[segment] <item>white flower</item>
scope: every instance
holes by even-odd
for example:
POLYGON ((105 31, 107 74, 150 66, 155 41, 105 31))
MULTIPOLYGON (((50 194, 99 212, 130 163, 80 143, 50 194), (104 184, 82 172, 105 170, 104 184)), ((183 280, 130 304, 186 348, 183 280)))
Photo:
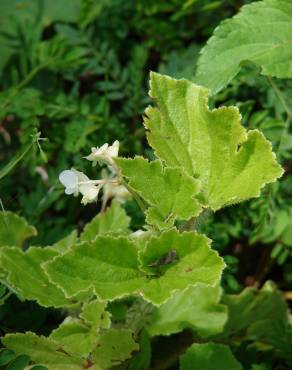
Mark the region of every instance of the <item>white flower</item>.
POLYGON ((105 171, 105 169, 101 171, 101 175, 105 182, 105 183, 103 187, 104 200, 106 203, 109 199, 114 198, 117 202, 122 203, 124 203, 127 199, 131 198, 131 194, 130 193, 126 188, 125 186, 119 184, 119 183, 112 181, 116 178, 111 176, 106 169, 105 171))
POLYGON ((101 147, 92 147, 91 150, 91 154, 85 157, 87 160, 92 161, 92 166, 96 166, 97 163, 101 164, 104 163, 109 165, 113 165, 114 164, 113 159, 114 158, 118 156, 119 148, 119 141, 116 140, 110 147, 108 143, 103 144, 101 147))
POLYGON ((85 174, 72 168, 71 170, 66 170, 62 172, 59 176, 60 182, 64 185, 65 189, 65 193, 69 195, 72 194, 77 197, 80 192, 83 196, 81 203, 85 205, 92 202, 96 201, 100 190, 104 182, 102 181, 93 181, 88 178, 85 174), (100 182, 97 186, 97 182, 100 182))

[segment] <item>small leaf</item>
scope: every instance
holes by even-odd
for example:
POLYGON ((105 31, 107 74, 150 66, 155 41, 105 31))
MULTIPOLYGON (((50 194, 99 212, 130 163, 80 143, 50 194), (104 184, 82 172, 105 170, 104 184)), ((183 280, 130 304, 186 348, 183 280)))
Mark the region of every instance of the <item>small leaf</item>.
POLYGON ((207 343, 205 344, 194 344, 190 347, 188 349, 185 354, 181 356, 180 365, 180 370, 192 370, 196 369, 213 370, 243 370, 243 368, 239 362, 235 359, 229 347, 221 344, 207 343))
POLYGON ((187 175, 180 168, 164 168, 160 160, 149 162, 145 159, 141 157, 137 157, 134 159, 117 159, 116 162, 121 169, 123 175, 129 179, 129 185, 145 200, 151 205, 147 212, 147 223, 158 226, 161 229, 173 226, 176 219, 185 220, 198 215, 201 210, 201 205, 195 197, 198 193, 200 189, 200 185, 198 181, 187 175))
POLYGON ((49 247, 42 248, 40 247, 31 247, 25 252, 15 247, 4 247, 0 249, 0 261, 1 267, 7 274, 5 278, 8 284, 8 286, 23 297, 29 300, 36 300, 41 305, 47 307, 63 307, 72 305, 73 303, 65 297, 64 293, 57 287, 49 281, 47 276, 41 268, 41 264, 53 258, 58 255, 58 252, 49 247))
POLYGON ((189 328, 193 330, 202 337, 209 337, 221 332, 227 319, 227 307, 218 303, 221 297, 221 290, 219 286, 213 287, 205 285, 198 285, 194 287, 190 287, 185 290, 177 292, 161 306, 154 311, 150 319, 150 323, 147 329, 151 336, 158 335, 169 335, 183 330, 189 328))
POLYGON ((49 370, 58 370, 62 369, 67 370, 82 370, 86 362, 76 357, 76 356, 65 351, 63 349, 59 344, 48 338, 42 336, 38 336, 30 332, 23 334, 18 333, 16 334, 8 334, 2 338, 2 342, 6 347, 10 348, 16 352, 16 354, 25 354, 31 357, 32 361, 48 366, 49 370))
POLYGON ((115 366, 128 359, 132 357, 132 353, 138 350, 139 346, 133 339, 133 334, 131 331, 124 329, 111 329, 101 336, 98 343, 97 347, 93 353, 93 359, 96 364, 103 368, 107 369, 113 366, 115 366))
POLYGON ((28 225, 25 219, 12 212, 8 211, 0 211, 0 247, 5 246, 15 246, 21 247, 26 239, 37 235, 36 229, 32 226, 28 225))
POLYGON ((209 88, 215 93, 219 91, 227 85, 238 73, 243 62, 250 61, 258 65, 262 68, 262 74, 282 78, 292 78, 292 47, 291 43, 292 35, 292 5, 290 1, 282 0, 265 0, 252 3, 243 7, 239 13, 232 18, 224 21, 216 28, 213 35, 208 41, 202 51, 198 63, 198 68, 195 81, 209 88))
POLYGON ((182 168, 191 176, 197 177, 201 181, 203 194, 212 210, 217 210, 227 205, 237 203, 250 198, 259 196, 261 188, 266 184, 274 181, 282 175, 283 171, 273 154, 271 145, 258 130, 254 130, 247 132, 240 123, 241 117, 236 107, 223 107, 210 111, 207 105, 209 90, 194 84, 186 80, 178 80, 152 72, 150 96, 157 102, 158 108, 150 107, 146 109, 145 127, 149 130, 148 137, 149 144, 154 148, 155 154, 169 166, 182 168))
POLYGON ((121 234, 128 233, 129 223, 130 225, 130 219, 127 215, 123 208, 116 202, 112 202, 111 207, 107 209, 104 213, 100 213, 91 220, 91 222, 86 225, 83 231, 80 236, 80 241, 91 241, 95 239, 98 235, 105 234, 121 234))
POLYGON ((19 356, 15 358, 12 362, 10 362, 6 369, 7 370, 23 370, 28 364, 29 366, 30 361, 30 357, 26 355, 19 355, 19 356))
POLYGON ((105 302, 101 302, 97 300, 93 300, 95 301, 88 302, 84 304, 81 315, 79 316, 89 325, 95 325, 102 328, 109 328, 110 326, 110 314, 107 312, 105 310, 107 304, 105 302))
POLYGON ((10 349, 2 349, 0 353, 0 365, 1 367, 8 364, 9 363, 16 357, 15 352, 10 349))

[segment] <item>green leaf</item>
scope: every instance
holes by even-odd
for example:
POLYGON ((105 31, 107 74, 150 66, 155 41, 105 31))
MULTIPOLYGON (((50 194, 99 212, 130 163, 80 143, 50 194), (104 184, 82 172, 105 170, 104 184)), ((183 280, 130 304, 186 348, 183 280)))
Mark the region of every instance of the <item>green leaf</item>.
POLYGON ((58 255, 58 252, 49 247, 42 248, 40 247, 31 247, 25 252, 15 247, 4 247, 0 249, 0 263, 1 267, 6 273, 6 281, 9 287, 23 297, 29 300, 36 300, 41 305, 47 307, 63 307, 72 305, 75 301, 67 299, 62 291, 48 280, 47 276, 41 268, 41 264, 53 258, 58 255))
POLYGON ((74 246, 70 251, 48 263, 44 267, 53 282, 62 287, 68 297, 72 297, 81 291, 89 291, 93 289, 101 299, 111 299, 123 296, 134 292, 144 284, 145 279, 143 275, 139 270, 139 264, 137 252, 135 245, 125 237, 98 236, 93 242, 87 242, 74 246))
POLYGON ((93 290, 100 299, 113 299, 132 294, 140 294, 152 303, 159 305, 169 298, 175 290, 184 289, 189 286, 199 283, 214 285, 219 282, 224 265, 223 259, 219 257, 217 253, 211 249, 207 238, 194 232, 180 234, 175 230, 171 230, 162 234, 158 237, 154 237, 148 242, 144 240, 145 246, 140 252, 141 267, 138 256, 138 247, 125 237, 116 238, 108 236, 99 236, 93 242, 80 244, 74 247, 68 252, 43 265, 50 278, 50 280, 62 288, 67 297, 72 297, 82 292, 88 292, 93 290), (168 261, 173 253, 176 258, 172 261, 168 261))
POLYGON ((36 229, 32 226, 28 225, 25 219, 12 212, 8 211, 0 211, 0 247, 5 246, 16 246, 21 247, 26 239, 37 235, 36 229))
POLYGON ((67 370, 81 370, 85 368, 87 362, 79 358, 74 355, 63 350, 62 346, 53 340, 42 336, 38 336, 30 332, 23 334, 18 333, 16 334, 8 334, 2 339, 2 343, 7 347, 12 349, 18 354, 25 354, 31 357, 32 360, 36 363, 48 366, 48 370, 58 370, 62 369, 67 370))
POLYGON ((261 188, 266 184, 274 181, 282 175, 283 171, 273 154, 271 145, 258 130, 252 130, 247 132, 240 123, 240 115, 236 107, 223 107, 210 111, 207 105, 209 90, 194 84, 186 80, 177 80, 152 72, 150 96, 157 102, 159 108, 151 107, 146 108, 145 126, 149 130, 148 141, 155 150, 155 154, 169 166, 182 168, 191 176, 197 177, 202 182, 202 191, 210 207, 214 210, 260 195, 261 188))
POLYGON ((227 307, 218 303, 221 297, 221 289, 219 286, 213 287, 205 285, 198 285, 194 287, 190 287, 183 291, 176 292, 172 297, 161 306, 154 311, 150 319, 150 323, 147 329, 151 336, 158 335, 168 335, 179 332, 187 328, 191 328, 202 337, 208 337, 217 334, 221 332, 227 319, 227 307))
POLYGON ((223 296, 222 303, 228 307, 228 320, 225 326, 223 336, 227 337, 239 332, 243 332, 247 330, 252 330, 253 325, 255 325, 259 322, 265 322, 268 326, 273 321, 287 319, 287 306, 280 292, 276 290, 275 286, 271 282, 267 282, 261 290, 257 290, 256 288, 246 288, 238 295, 227 295, 223 296))
POLYGON ((91 220, 91 222, 86 225, 83 231, 80 236, 80 241, 91 241, 95 239, 98 235, 105 234, 121 234, 128 233, 129 223, 130 225, 130 219, 127 215, 123 208, 116 202, 112 202, 111 207, 107 209, 104 213, 100 213, 91 220))
POLYGON ((10 362, 6 369, 7 370, 23 370, 28 364, 29 366, 30 361, 30 357, 26 355, 19 355, 19 356, 14 359, 14 360, 10 362))
POLYGON ((78 242, 78 237, 77 232, 78 231, 74 230, 72 232, 65 237, 54 244, 53 244, 52 248, 61 253, 65 252, 71 248, 72 246, 78 242))
POLYGON ((225 265, 223 260, 216 251, 212 250, 209 245, 210 242, 208 238, 195 232, 189 232, 179 233, 174 229, 163 233, 158 237, 154 237, 147 243, 145 248, 140 252, 141 268, 151 277, 145 285, 141 293, 145 299, 157 305, 161 304, 167 300, 177 290, 182 290, 190 286, 194 286, 200 283, 211 285, 215 285, 219 283, 223 269, 225 265))
POLYGON ((158 226, 161 229, 173 226, 176 219, 185 220, 198 215, 201 210, 201 205, 195 197, 198 194, 200 185, 198 181, 187 175, 180 168, 164 168, 160 160, 149 162, 145 159, 141 157, 137 157, 134 159, 117 159, 116 161, 121 170, 123 175, 129 179, 129 185, 145 200, 151 205, 147 212, 147 223, 158 226))
POLYGON ((133 339, 133 334, 131 331, 124 329, 112 329, 104 333, 100 338, 96 348, 93 354, 93 361, 98 365, 103 368, 107 369, 111 367, 119 364, 127 359, 131 358, 133 352, 138 350, 139 346, 133 339))
POLYGON ((91 328, 81 322, 81 320, 75 319, 71 319, 67 318, 60 326, 51 333, 50 338, 56 342, 61 344, 63 349, 67 352, 70 352, 83 357, 87 357, 93 349, 97 342, 98 338, 98 332, 97 328, 91 328))
POLYGON ((97 300, 95 300, 90 302, 86 302, 83 307, 82 312, 80 316, 88 325, 95 325, 102 328, 109 328, 110 326, 110 315, 109 313, 105 311, 106 306, 106 302, 101 302, 97 300))
POLYGON ((258 65, 262 68, 262 74, 282 78, 292 78, 292 29, 291 25, 292 19, 292 2, 284 0, 264 0, 244 6, 238 14, 232 18, 224 21, 216 28, 213 35, 202 50, 198 63, 198 68, 196 76, 196 82, 209 88, 215 93, 225 87, 239 72, 243 62, 250 61, 258 65))
POLYGON ((229 347, 221 344, 207 343, 205 344, 194 344, 190 347, 188 349, 185 354, 181 356, 180 365, 180 370, 192 370, 196 369, 213 370, 243 370, 243 368, 239 362, 235 359, 229 347))

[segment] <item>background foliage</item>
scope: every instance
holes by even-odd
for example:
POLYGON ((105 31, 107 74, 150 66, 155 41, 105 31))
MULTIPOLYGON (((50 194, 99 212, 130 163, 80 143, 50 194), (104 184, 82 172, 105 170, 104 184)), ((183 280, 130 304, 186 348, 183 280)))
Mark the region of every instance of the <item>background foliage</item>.
MULTIPOLYGON (((141 114, 150 101, 147 94, 149 69, 178 78, 183 77, 195 81, 196 63, 201 49, 221 21, 236 14, 241 6, 252 1, 180 0, 165 1, 135 0, 60 0, 55 2, 47 0, 1 0, 0 7, 1 92, 0 97, 0 160, 1 164, 0 181, 1 207, 17 213, 38 229, 38 235, 23 244, 51 245, 75 229, 80 230, 100 209, 101 204, 80 207, 79 200, 65 197, 57 178, 61 171, 72 166, 82 168, 90 175, 94 171, 80 159, 89 153, 91 147, 119 139, 123 155, 141 154, 153 160, 153 153, 147 148, 141 114), (37 129, 46 140, 38 141, 34 138, 37 129), (8 176, 3 176, 8 169, 12 169, 8 176)), ((258 67, 250 62, 244 62, 239 72, 227 87, 211 98, 211 106, 226 105, 237 105, 242 115, 244 127, 251 129, 259 128, 272 143, 278 158, 286 170, 285 176, 277 183, 268 186, 259 198, 215 213, 205 214, 198 221, 198 229, 214 240, 213 245, 224 257, 227 267, 224 272, 222 284, 226 293, 239 293, 246 287, 264 288, 258 293, 259 301, 264 300, 267 279, 275 281, 289 304, 291 299, 292 269, 291 251, 292 243, 292 139, 290 125, 292 117, 292 81, 262 76, 258 67)), ((64 312, 51 309, 45 309, 31 301, 22 301, 1 286, 0 293, 3 303, 0 308, 1 333, 30 330, 39 334, 48 334, 63 320, 64 312)), ((283 343, 268 333, 261 331, 265 350, 258 354, 251 323, 251 318, 247 317, 239 338, 234 338, 235 353, 245 368, 254 370, 287 369, 292 356, 284 344, 292 341, 290 334, 281 327, 276 329, 290 337, 283 343)), ((161 369, 170 348, 190 344, 189 332, 168 337, 155 337, 152 348, 152 369, 161 369)), ((125 207, 132 220, 133 231, 139 229, 143 223, 143 217, 134 201, 128 201, 125 207)), ((200 349, 192 346, 180 361, 185 363, 197 351, 213 351, 213 346, 200 349)), ((0 358, 0 365, 9 364, 2 359, 4 355, 15 362, 13 353, 6 351, 0 358)), ((111 308, 116 315, 122 315, 126 304, 111 308)), ((21 358, 12 369, 20 368, 27 359, 21 358)), ((236 306, 228 295, 226 299, 236 312, 236 306)), ((152 325, 153 332, 162 330, 157 323, 152 325)), ((28 237, 35 235, 34 229, 26 229, 28 237)), ((228 350, 221 346, 222 356, 229 356, 228 350)), ((147 340, 143 336, 141 346, 147 346, 147 340)), ((175 362, 164 368, 176 368, 175 362)), ((274 317, 267 312, 266 318, 274 317)), ((134 307, 132 315, 137 316, 134 307)))

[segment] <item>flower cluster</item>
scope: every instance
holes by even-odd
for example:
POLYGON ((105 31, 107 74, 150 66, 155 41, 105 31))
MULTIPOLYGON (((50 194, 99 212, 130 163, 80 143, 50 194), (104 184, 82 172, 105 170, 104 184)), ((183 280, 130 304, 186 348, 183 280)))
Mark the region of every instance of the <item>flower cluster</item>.
POLYGON ((91 154, 84 158, 92 162, 92 166, 96 166, 97 163, 101 164, 105 164, 110 168, 111 175, 109 175, 103 171, 102 179, 96 180, 91 180, 82 172, 78 171, 73 168, 70 170, 65 170, 59 174, 59 179, 65 188, 65 194, 77 196, 81 193, 82 197, 81 203, 85 205, 94 202, 98 199, 99 192, 103 187, 104 197, 104 204, 111 198, 115 197, 117 201, 122 202, 129 196, 129 194, 126 188, 118 182, 115 166, 113 159, 118 156, 119 146, 119 142, 115 141, 111 146, 107 143, 100 147, 92 148, 91 154))

